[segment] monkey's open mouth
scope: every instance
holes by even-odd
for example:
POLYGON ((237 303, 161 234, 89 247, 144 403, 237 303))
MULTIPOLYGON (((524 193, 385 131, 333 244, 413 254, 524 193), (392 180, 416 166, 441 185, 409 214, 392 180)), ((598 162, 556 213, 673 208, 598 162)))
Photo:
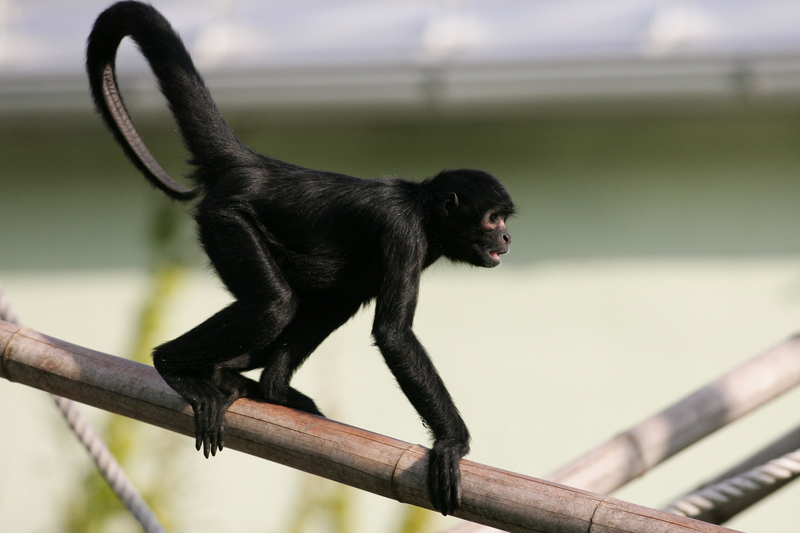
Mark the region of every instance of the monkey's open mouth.
POLYGON ((508 250, 501 250, 497 251, 489 251, 488 254, 490 258, 495 264, 499 264, 500 262, 500 255, 507 253, 508 250))

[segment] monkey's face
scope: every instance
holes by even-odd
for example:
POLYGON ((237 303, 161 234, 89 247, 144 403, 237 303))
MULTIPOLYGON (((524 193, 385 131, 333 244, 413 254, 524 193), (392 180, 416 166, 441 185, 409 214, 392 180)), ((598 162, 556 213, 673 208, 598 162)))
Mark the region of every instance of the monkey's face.
POLYGON ((433 199, 431 211, 432 219, 432 232, 444 255, 451 260, 489 268, 499 265, 501 255, 508 252, 511 238, 506 226, 506 219, 515 213, 514 205, 507 191, 497 179, 485 172, 467 169, 444 171, 427 181, 426 185, 433 199))
POLYGON ((498 266, 501 262, 500 256, 508 252, 511 238, 506 226, 507 215, 503 212, 496 209, 490 209, 477 216, 464 213, 451 213, 446 218, 443 231, 441 235, 444 255, 452 261, 467 263, 476 266, 490 268, 498 266))
POLYGON ((478 252, 482 260, 481 262, 472 262, 477 266, 481 266, 491 268, 500 264, 500 255, 507 253, 509 249, 511 238, 506 226, 506 216, 495 210, 490 210, 485 213, 481 221, 481 239, 475 243, 478 252))

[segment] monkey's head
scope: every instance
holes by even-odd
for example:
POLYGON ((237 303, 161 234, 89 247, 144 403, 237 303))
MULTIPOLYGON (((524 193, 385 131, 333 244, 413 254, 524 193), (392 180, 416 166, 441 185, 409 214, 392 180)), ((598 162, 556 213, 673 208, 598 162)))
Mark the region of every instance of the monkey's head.
POLYGON ((444 171, 425 182, 433 204, 431 216, 431 231, 444 256, 451 260, 488 268, 500 265, 500 255, 508 252, 511 237, 506 227, 506 219, 515 213, 513 201, 503 185, 490 174, 477 170, 463 169, 444 171))

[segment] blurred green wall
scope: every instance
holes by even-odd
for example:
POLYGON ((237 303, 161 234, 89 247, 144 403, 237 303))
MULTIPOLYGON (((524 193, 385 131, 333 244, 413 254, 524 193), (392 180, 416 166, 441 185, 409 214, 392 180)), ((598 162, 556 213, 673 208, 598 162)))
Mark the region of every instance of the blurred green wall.
MULTIPOLYGON (((800 253, 800 221, 800 195, 800 115, 763 114, 621 117, 522 119, 502 115, 496 118, 422 117, 403 119, 383 115, 292 120, 255 113, 234 115, 233 125, 244 140, 259 151, 297 164, 369 177, 389 174, 418 180, 444 168, 473 167, 485 169, 504 179, 520 207, 520 215, 512 224, 514 244, 507 263, 521 267, 533 261, 573 258, 651 256, 777 256, 800 253)), ((94 117, 67 116, 46 119, 4 120, 0 124, 0 196, 4 201, 0 214, 0 271, 140 267, 146 264, 142 227, 160 194, 149 189, 94 117)), ((186 169, 170 123, 152 119, 142 121, 146 138, 166 168, 178 176, 186 169)))

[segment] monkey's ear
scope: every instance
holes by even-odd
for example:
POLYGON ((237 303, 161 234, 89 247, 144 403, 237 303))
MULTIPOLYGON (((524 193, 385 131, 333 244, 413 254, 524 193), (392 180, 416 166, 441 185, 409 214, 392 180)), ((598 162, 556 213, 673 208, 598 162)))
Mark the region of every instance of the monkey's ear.
POLYGON ((443 208, 447 214, 452 214, 455 210, 455 209, 459 207, 459 199, 455 192, 449 194, 449 195, 445 200, 443 204, 443 208))

